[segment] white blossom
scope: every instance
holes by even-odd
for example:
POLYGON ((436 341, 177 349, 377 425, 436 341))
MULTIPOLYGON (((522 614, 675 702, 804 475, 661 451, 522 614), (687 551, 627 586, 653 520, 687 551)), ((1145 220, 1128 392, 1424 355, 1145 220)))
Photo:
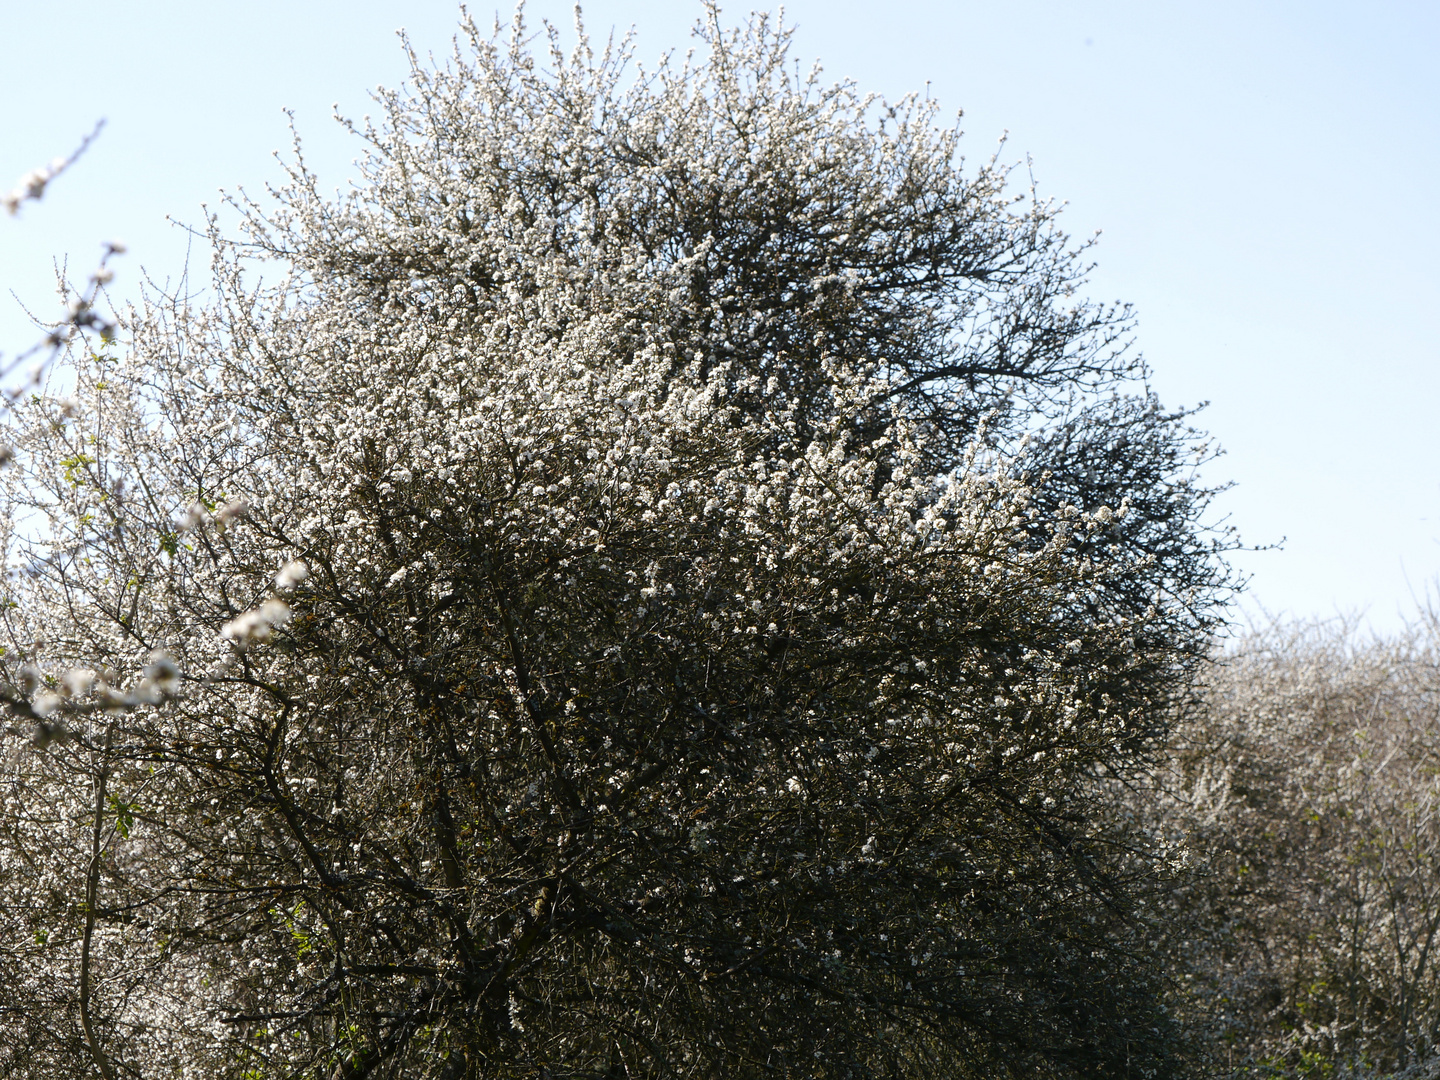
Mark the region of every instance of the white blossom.
POLYGON ((310 572, 306 563, 300 560, 290 560, 284 564, 274 579, 274 585, 277 590, 284 591, 292 590, 305 581, 309 576, 310 572))

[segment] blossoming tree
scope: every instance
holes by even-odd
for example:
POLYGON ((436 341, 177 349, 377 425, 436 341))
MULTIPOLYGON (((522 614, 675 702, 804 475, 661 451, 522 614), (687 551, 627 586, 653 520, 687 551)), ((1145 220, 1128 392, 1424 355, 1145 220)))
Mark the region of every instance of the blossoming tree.
POLYGON ((641 72, 624 46, 533 49, 522 25, 486 38, 468 21, 448 66, 414 64, 409 89, 382 94, 355 189, 327 199, 298 154, 272 202, 238 201, 239 238, 213 224, 215 287, 204 303, 160 298, 126 318, 119 344, 71 351, 72 402, 38 397, 18 408, 5 487, 5 691, 14 718, 1 808, 0 1066, 30 1076, 825 1076, 1165 1075, 1179 1066, 1141 900, 1167 872, 1160 852, 1114 844, 1094 784, 1141 765, 1182 704, 1228 582, 1193 464, 1207 452, 1181 415, 1159 409, 1129 348, 1130 314, 1081 299, 1085 254, 998 162, 967 168, 928 102, 888 104, 795 72, 784 32, 761 17, 730 31, 709 11, 694 55, 641 72))

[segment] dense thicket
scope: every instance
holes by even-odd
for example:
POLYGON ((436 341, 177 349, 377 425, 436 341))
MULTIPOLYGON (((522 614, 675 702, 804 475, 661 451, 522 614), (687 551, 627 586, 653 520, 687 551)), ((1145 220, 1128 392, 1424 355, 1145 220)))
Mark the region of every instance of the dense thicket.
POLYGON ((1197 873, 1169 898, 1175 970, 1189 974, 1196 1025, 1207 1028, 1216 1059, 1246 1076, 1434 1077, 1440 1070, 1440 982, 1435 951, 1440 923, 1440 645, 1433 613, 1401 637, 1369 641, 1343 625, 1277 626, 1243 640, 1211 675, 1206 706, 1181 726, 1153 813, 1157 827, 1187 834, 1197 873))
POLYGON ((298 160, 272 203, 241 203, 243 243, 216 233, 215 293, 204 305, 161 300, 126 319, 122 345, 73 356, 71 398, 39 397, 18 411, 5 487, 5 682, 15 724, 0 813, 0 1068, 13 1075, 394 1076, 1160 1076, 1181 1069, 1187 1047, 1168 1015, 1154 901, 1174 867, 1107 817, 1098 784, 1142 767, 1185 707, 1227 584, 1193 468, 1205 447, 1151 396, 1128 349, 1129 314, 1083 300, 1083 254, 996 162, 967 167, 928 103, 886 104, 796 73, 769 22, 723 31, 711 12, 694 56, 636 74, 625 50, 534 53, 522 28, 488 41, 468 25, 448 67, 415 66, 409 90, 382 95, 355 190, 327 200, 298 160))

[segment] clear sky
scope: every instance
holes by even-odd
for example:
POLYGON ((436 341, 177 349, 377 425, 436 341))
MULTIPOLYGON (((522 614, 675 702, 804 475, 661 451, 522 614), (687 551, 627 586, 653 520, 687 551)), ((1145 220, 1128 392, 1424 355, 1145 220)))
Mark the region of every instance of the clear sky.
MULTIPOLYGON (((1138 306, 1141 344, 1166 404, 1211 402, 1202 421, 1228 451, 1209 475, 1238 485, 1220 504, 1250 543, 1284 548, 1236 557, 1253 578, 1248 606, 1304 616, 1364 612, 1375 629, 1393 630, 1440 573, 1440 5, 1424 0, 1156 3, 1152 0, 891 0, 887 3, 803 0, 785 6, 798 57, 891 98, 927 88, 949 114, 964 109, 969 157, 987 158, 1008 130, 1004 158, 1032 157, 1041 191, 1070 203, 1064 217, 1077 237, 1103 230, 1091 292, 1138 306)), ((91 153, 18 218, 0 224, 0 349, 8 354, 34 337, 9 289, 41 314, 51 311, 52 258, 62 257, 83 277, 108 238, 125 239, 131 251, 118 265, 117 295, 133 295, 143 272, 174 284, 185 270, 188 235, 165 219, 196 223, 221 188, 258 191, 279 173, 270 153, 290 143, 283 108, 293 109, 310 157, 333 187, 344 183, 357 150, 329 119, 333 103, 355 117, 368 111, 367 89, 401 82, 407 69, 393 32, 405 26, 420 52, 446 53, 459 10, 447 0, 253 0, 245 4, 152 0, 136 4, 58 1, 8 7, 0 43, 0 186, 71 148, 101 116, 109 123, 91 153)), ((592 35, 634 25, 641 59, 686 46, 699 4, 607 1, 585 5, 592 35)), ((531 23, 549 16, 571 37, 571 6, 554 1, 528 5, 531 23)), ((206 255, 197 243, 190 264, 202 284, 206 255)))

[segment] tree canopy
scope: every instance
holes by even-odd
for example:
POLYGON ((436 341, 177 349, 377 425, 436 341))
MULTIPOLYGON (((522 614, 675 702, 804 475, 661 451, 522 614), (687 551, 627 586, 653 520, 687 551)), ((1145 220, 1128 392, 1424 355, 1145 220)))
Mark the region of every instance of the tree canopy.
POLYGON ((212 221, 214 288, 202 300, 159 296, 123 317, 116 342, 70 350, 66 391, 17 405, 3 493, 7 588, 3 680, 13 721, 0 814, 0 1073, 61 1077, 1102 1076, 1172 1075, 1185 1060, 1156 953, 1153 894, 1173 871, 1163 845, 1141 843, 1106 816, 1103 783, 1142 767, 1184 710, 1230 582, 1195 467, 1209 452, 1183 413, 1162 410, 1132 349, 1130 312, 1085 299, 1086 250, 998 159, 970 166, 930 101, 887 103, 793 66, 787 32, 762 16, 731 30, 708 9, 694 53, 643 71, 623 44, 562 52, 555 32, 483 35, 467 20, 447 65, 414 62, 408 87, 380 94, 354 188, 327 198, 298 151, 269 199, 237 199, 238 231, 212 221))

